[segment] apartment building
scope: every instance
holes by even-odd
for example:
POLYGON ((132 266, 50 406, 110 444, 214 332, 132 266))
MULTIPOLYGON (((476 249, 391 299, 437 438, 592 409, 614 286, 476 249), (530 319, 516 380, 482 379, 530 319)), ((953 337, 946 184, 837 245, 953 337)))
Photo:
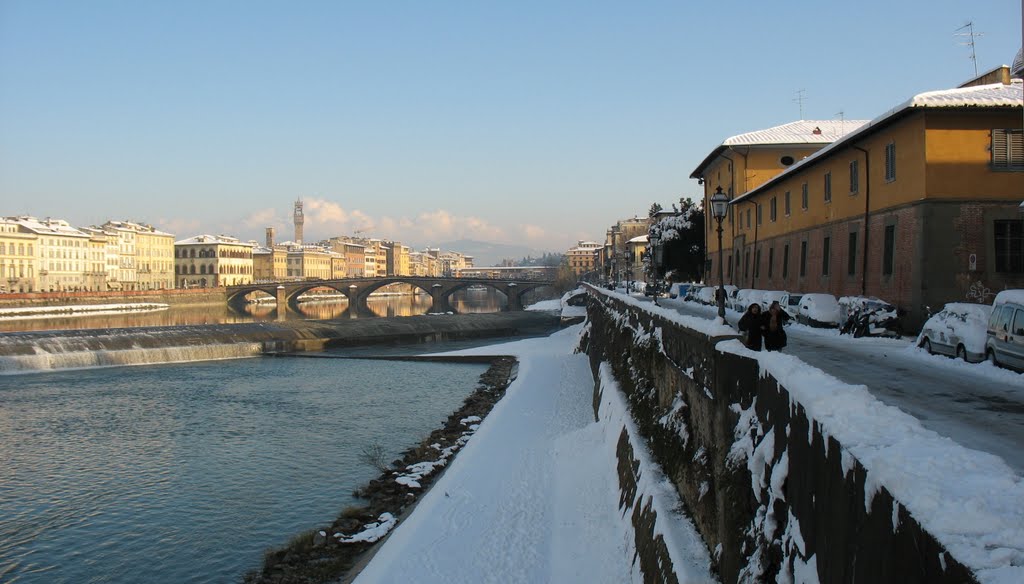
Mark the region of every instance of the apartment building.
POLYGON ((175 243, 175 267, 177 288, 201 288, 239 285, 253 283, 253 260, 252 245, 229 236, 221 235, 198 235, 175 243))
POLYGON ((40 285, 38 280, 39 262, 35 252, 38 248, 38 236, 33 232, 23 228, 17 220, 12 218, 0 218, 0 292, 7 293, 21 293, 38 291, 40 285))
MULTIPOLYGON (((764 180, 748 182, 731 201, 722 258, 728 281, 743 287, 881 297, 909 311, 908 324, 916 326, 924 322, 927 306, 936 307, 951 301, 989 301, 999 289, 1024 287, 1024 229, 1019 209, 1024 191, 1024 140, 1022 130, 1023 83, 1001 68, 956 88, 920 93, 764 180)), ((717 189, 730 185, 729 161, 714 153, 693 174, 704 181, 706 202, 717 189)), ((717 274, 719 257, 715 240, 709 236, 708 281, 717 274)))
POLYGON ((577 277, 593 272, 597 269, 599 263, 599 259, 603 245, 597 242, 580 240, 577 245, 570 249, 564 254, 569 267, 577 277))
POLYGON ((126 290, 156 290, 173 288, 175 280, 174 265, 174 235, 157 230, 152 226, 126 221, 110 220, 103 224, 100 228, 117 236, 119 248, 118 280, 126 290))

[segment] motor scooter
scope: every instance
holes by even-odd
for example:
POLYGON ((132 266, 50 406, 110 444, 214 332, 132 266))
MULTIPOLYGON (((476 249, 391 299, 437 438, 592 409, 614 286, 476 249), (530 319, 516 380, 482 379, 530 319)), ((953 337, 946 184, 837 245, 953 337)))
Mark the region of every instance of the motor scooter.
POLYGON ((860 309, 851 314, 848 320, 849 328, 844 323, 844 327, 857 339, 866 336, 877 337, 884 337, 898 339, 904 335, 904 331, 899 319, 900 313, 899 309, 888 310, 876 309, 860 309))

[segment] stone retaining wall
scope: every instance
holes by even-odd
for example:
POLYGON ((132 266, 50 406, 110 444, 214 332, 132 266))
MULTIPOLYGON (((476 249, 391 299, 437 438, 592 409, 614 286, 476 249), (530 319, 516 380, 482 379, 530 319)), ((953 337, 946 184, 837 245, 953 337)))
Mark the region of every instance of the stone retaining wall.
MULTIPOLYGON (((722 582, 799 581, 801 575, 815 573, 820 582, 894 583, 921 582, 936 583, 975 582, 973 575, 942 548, 885 489, 871 495, 865 492, 865 469, 832 438, 827 436, 775 379, 760 372, 756 360, 715 350, 715 343, 731 337, 711 337, 625 303, 595 288, 589 288, 588 333, 584 341, 597 380, 600 363, 608 361, 630 404, 632 416, 652 455, 670 478, 713 557, 722 582)), ((648 528, 650 509, 634 511, 638 550, 649 550, 649 559, 639 558, 649 581, 674 581, 675 575, 667 575, 656 551, 661 543, 648 528)), ((631 486, 632 456, 627 444, 619 447, 620 488, 626 497, 631 486)), ((600 399, 595 390, 595 418, 600 399)))

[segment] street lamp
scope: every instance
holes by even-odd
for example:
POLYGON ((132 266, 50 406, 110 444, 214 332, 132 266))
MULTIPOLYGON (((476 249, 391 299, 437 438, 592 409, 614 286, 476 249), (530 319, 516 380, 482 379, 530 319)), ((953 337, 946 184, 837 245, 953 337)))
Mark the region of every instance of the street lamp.
POLYGON ((722 190, 721 186, 718 186, 714 194, 711 198, 712 213, 717 223, 718 250, 719 254, 718 269, 719 288, 717 301, 718 305, 718 315, 725 323, 725 303, 724 276, 722 260, 723 258, 722 235, 723 231, 722 224, 728 209, 729 202, 729 198, 722 190))

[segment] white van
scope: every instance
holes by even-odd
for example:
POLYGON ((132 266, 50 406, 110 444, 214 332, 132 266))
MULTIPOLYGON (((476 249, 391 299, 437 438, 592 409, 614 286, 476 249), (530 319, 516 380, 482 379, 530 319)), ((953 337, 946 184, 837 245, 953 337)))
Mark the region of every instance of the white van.
POLYGON ((1005 290, 997 295, 993 303, 993 307, 986 334, 985 355, 988 360, 994 364, 1024 371, 1024 290, 1005 290))

